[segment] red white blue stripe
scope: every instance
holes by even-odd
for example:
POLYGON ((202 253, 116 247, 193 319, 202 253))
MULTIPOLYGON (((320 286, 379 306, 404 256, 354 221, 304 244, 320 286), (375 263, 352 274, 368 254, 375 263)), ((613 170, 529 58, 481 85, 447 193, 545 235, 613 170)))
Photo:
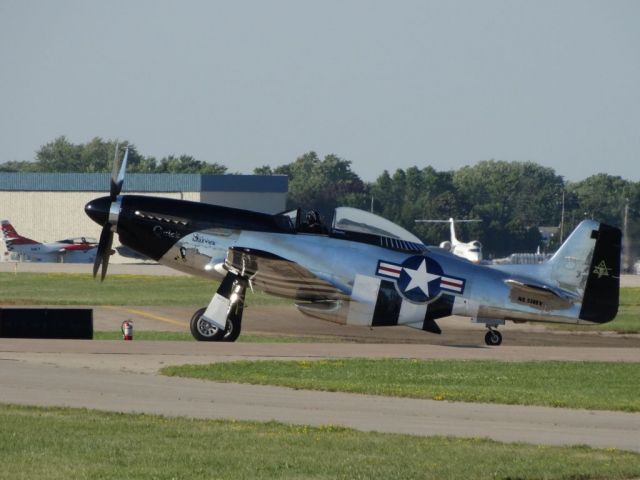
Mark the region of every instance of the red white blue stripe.
MULTIPOLYGON (((466 283, 464 279, 446 275, 440 276, 440 281, 439 285, 440 289, 452 293, 463 294, 466 283)), ((395 280, 399 279, 403 269, 402 265, 396 264, 391 262, 379 260, 376 271, 376 275, 379 276, 389 278, 395 280)))

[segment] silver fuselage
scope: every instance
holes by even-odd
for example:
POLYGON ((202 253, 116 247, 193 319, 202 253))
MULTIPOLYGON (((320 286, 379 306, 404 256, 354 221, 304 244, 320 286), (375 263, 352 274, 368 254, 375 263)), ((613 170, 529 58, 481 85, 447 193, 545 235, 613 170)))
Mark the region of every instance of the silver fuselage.
MULTIPOLYGON (((346 303, 356 301, 352 296, 356 275, 377 278, 376 268, 379 261, 401 264, 408 258, 415 255, 357 242, 322 235, 298 233, 294 234, 246 231, 227 229, 212 229, 193 233, 178 240, 159 261, 172 268, 204 277, 221 280, 226 272, 225 260, 230 249, 239 248, 257 251, 265 251, 299 265, 310 272, 316 278, 336 287, 340 291, 334 295, 335 301, 346 303)), ((481 320, 502 320, 568 323, 591 323, 578 320, 581 304, 574 302, 561 302, 550 307, 548 302, 541 302, 532 297, 514 296, 513 290, 505 281, 516 277, 524 282, 529 280, 526 275, 503 271, 487 266, 474 264, 437 249, 426 251, 423 255, 433 259, 440 264, 446 275, 466 279, 464 292, 454 294, 453 308, 451 314, 470 317, 481 320)), ((299 301, 299 279, 288 278, 284 272, 279 278, 273 275, 264 279, 259 273, 254 276, 252 286, 271 294, 299 301)), ((346 323, 350 314, 343 308, 334 308, 325 315, 326 319, 346 323)), ((420 321, 424 313, 417 308, 414 315, 408 307, 407 314, 399 320, 398 324, 410 324, 420 321)))

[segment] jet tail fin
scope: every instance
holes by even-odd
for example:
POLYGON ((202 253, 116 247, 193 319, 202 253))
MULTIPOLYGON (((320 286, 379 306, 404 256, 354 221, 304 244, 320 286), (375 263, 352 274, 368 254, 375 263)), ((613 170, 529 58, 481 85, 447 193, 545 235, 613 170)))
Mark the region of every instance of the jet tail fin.
POLYGON ((547 263, 552 279, 556 281, 560 288, 574 292, 582 298, 582 305, 579 318, 590 322, 603 323, 610 321, 616 316, 619 303, 620 266, 621 246, 621 231, 617 228, 590 220, 584 220, 571 234, 552 258, 547 263))
POLYGON ((11 247, 15 245, 38 244, 40 243, 25 237, 19 235, 8 219, 0 221, 3 238, 5 242, 8 249, 11 250, 11 247))
POLYGON ((450 228, 450 236, 452 245, 459 243, 459 241, 456 236, 455 229, 455 222, 453 218, 449 218, 450 228))

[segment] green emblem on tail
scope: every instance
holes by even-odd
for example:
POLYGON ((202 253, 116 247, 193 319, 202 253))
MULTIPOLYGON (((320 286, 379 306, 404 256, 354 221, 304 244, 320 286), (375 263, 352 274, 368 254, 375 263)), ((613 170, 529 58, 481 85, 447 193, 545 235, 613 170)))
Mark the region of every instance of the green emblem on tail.
POLYGON ((609 276, 609 272, 612 268, 608 268, 604 260, 594 267, 593 272, 593 274, 597 275, 599 279, 603 277, 604 276, 609 276))

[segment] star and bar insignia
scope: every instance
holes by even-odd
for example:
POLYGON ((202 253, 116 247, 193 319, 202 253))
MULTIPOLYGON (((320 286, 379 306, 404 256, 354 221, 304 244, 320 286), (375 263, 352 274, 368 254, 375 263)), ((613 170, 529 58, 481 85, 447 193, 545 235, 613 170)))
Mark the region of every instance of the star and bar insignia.
POLYGON ((442 268, 438 262, 426 256, 413 256, 408 258, 401 264, 379 260, 376 270, 376 275, 395 280, 398 291, 407 299, 416 303, 428 303, 436 299, 443 292, 462 294, 466 283, 464 279, 445 275, 442 268))

